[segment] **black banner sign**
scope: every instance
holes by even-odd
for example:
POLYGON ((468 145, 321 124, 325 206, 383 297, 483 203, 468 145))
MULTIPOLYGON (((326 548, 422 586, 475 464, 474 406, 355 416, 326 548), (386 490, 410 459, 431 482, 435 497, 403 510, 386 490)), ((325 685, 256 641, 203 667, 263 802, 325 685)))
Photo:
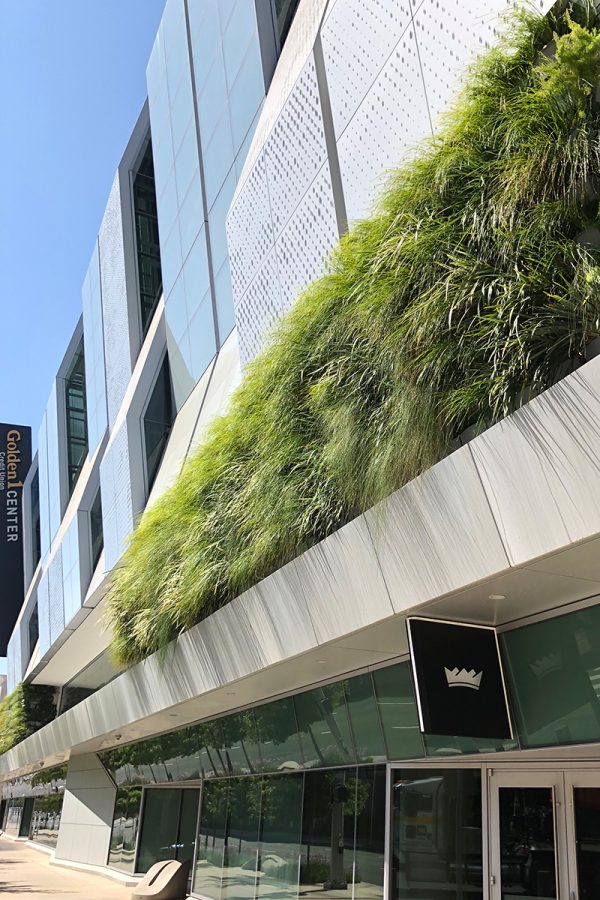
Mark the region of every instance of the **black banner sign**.
POLYGON ((481 738, 508 739, 512 736, 496 633, 493 628, 474 626, 410 617, 407 624, 421 732, 433 735, 481 738))
POLYGON ((23 484, 31 464, 31 429, 26 426, 0 424, 0 579, 1 589, 0 632, 0 655, 6 655, 8 642, 24 599, 23 540, 23 511, 22 498, 23 484))

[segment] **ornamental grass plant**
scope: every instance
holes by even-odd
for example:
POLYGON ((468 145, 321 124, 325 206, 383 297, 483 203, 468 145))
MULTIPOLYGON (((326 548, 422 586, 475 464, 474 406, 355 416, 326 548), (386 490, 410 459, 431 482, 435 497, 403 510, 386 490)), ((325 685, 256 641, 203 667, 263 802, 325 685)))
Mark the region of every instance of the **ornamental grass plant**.
POLYGON ((265 350, 249 365, 225 415, 215 420, 209 435, 172 488, 144 514, 113 577, 108 606, 116 660, 126 665, 140 660, 432 465, 455 447, 460 433, 489 426, 553 383, 585 359, 587 345, 600 333, 600 233, 597 229, 600 165, 600 109, 596 90, 600 74, 600 27, 592 6, 571 2, 548 18, 520 11, 508 22, 504 39, 476 63, 461 95, 437 136, 392 175, 373 215, 344 236, 332 256, 327 274, 309 287, 275 329, 265 350))

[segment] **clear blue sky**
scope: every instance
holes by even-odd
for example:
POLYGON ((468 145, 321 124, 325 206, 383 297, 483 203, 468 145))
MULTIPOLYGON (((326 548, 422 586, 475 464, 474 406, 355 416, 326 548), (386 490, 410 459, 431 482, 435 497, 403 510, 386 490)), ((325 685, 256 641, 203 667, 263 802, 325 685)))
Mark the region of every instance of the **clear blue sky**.
POLYGON ((0 312, 1 316, 0 421, 30 424, 36 436, 53 377, 81 311, 81 288, 114 173, 146 95, 145 69, 166 0, 0 0, 0 312))
MULTIPOLYGON (((34 444, 50 385, 81 311, 81 287, 114 174, 146 95, 145 69, 166 0, 0 0, 0 347, 0 421, 32 425, 34 444)), ((5 659, 0 659, 0 674, 6 671, 5 659)))

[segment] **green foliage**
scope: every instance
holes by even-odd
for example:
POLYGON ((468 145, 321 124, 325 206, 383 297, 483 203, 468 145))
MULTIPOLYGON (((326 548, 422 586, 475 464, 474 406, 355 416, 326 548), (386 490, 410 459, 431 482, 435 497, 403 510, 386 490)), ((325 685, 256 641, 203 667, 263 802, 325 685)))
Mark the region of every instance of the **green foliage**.
POLYGON ((54 698, 54 688, 46 686, 20 683, 0 704, 0 754, 4 753, 21 741, 38 730, 54 718, 56 714, 56 710, 54 698))
POLYGON ((277 328, 267 349, 250 365, 227 413, 215 422, 209 436, 171 490, 143 516, 112 584, 109 606, 115 658, 126 664, 138 661, 415 476, 449 452, 465 428, 480 429, 504 417, 525 400, 550 386, 585 358, 586 345, 599 334, 600 254, 596 246, 600 165, 599 114, 595 93, 599 75, 600 36, 593 7, 571 2, 554 20, 521 13, 513 20, 505 40, 481 59, 439 136, 392 176, 374 215, 343 238, 332 256, 329 274, 309 287, 277 328))

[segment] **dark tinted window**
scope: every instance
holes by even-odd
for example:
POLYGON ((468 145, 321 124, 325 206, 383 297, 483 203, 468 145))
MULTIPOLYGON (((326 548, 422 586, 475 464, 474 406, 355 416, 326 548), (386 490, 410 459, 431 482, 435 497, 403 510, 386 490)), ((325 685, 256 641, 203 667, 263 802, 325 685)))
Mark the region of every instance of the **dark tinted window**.
POLYGON ((143 333, 146 332, 162 291, 162 278, 155 185, 151 142, 149 142, 142 157, 141 161, 133 177, 133 192, 140 306, 143 333))
POLYGON ((88 444, 86 410, 85 369, 83 346, 83 341, 79 346, 70 370, 65 381, 65 391, 69 492, 73 491, 88 451, 88 444))
POLYGON ((96 568, 104 545, 103 538, 102 510, 101 493, 99 487, 90 511, 90 524, 92 557, 92 569, 96 568))
POLYGON ((165 356, 144 416, 144 430, 148 485, 149 490, 154 482, 170 432, 174 416, 174 408, 169 365, 167 356, 165 356))

